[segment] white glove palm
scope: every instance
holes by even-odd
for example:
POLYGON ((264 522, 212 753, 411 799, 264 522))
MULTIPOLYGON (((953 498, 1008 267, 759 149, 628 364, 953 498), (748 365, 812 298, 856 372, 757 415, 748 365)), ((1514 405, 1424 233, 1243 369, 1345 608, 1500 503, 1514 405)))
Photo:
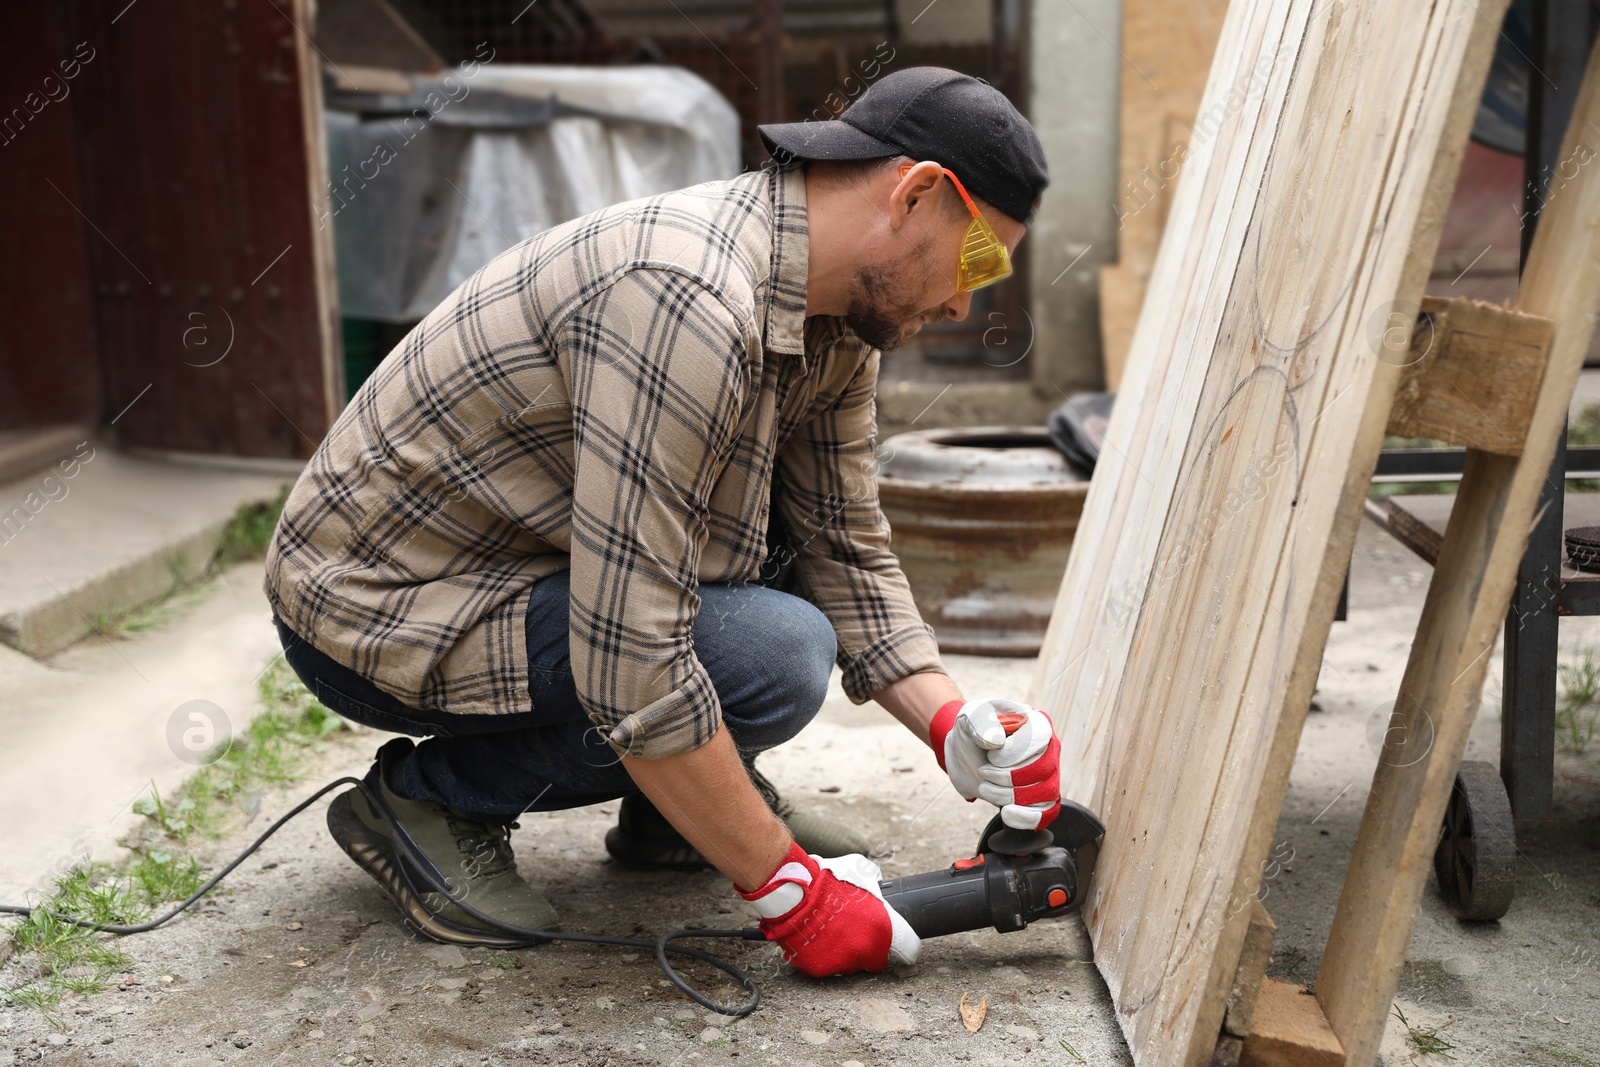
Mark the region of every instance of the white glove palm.
POLYGON ((981 798, 999 807, 1005 824, 1020 829, 1036 829, 1048 822, 1059 809, 1059 747, 1048 715, 1017 701, 994 698, 968 702, 956 708, 953 702, 937 715, 931 731, 941 763, 958 792, 968 800, 981 798), (1008 736, 1001 714, 1020 718, 1020 723, 1008 736))

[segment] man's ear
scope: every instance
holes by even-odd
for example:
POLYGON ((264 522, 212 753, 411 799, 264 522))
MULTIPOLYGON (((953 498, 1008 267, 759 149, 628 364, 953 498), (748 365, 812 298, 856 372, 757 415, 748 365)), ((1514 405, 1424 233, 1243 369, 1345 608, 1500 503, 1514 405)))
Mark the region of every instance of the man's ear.
POLYGON ((943 172, 939 164, 931 161, 924 161, 914 164, 901 178, 897 167, 892 172, 898 181, 891 191, 890 206, 890 220, 891 228, 898 230, 909 220, 913 212, 930 209, 935 206, 943 191, 939 187, 943 179, 943 172))

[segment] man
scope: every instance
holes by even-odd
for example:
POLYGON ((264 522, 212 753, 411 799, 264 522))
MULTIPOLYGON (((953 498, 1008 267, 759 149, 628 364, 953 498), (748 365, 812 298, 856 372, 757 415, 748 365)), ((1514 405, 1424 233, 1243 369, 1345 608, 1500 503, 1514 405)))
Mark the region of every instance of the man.
POLYGON ((792 809, 749 766, 756 754, 792 738, 819 709, 835 661, 853 701, 875 700, 932 747, 962 795, 998 804, 1007 823, 1032 830, 1059 810, 1058 747, 1045 714, 1008 701, 964 702, 911 598, 874 491, 874 398, 879 358, 927 323, 966 315, 972 290, 1003 277, 1048 178, 1036 134, 1002 95, 982 81, 934 67, 884 76, 838 121, 763 126, 760 132, 781 166, 613 207, 556 227, 499 255, 414 329, 342 413, 291 494, 268 555, 267 584, 288 661, 325 706, 356 722, 429 740, 394 739, 380 749, 366 786, 337 798, 327 816, 334 838, 388 890, 415 929, 439 940, 495 946, 520 942, 497 927, 553 929, 555 909, 516 873, 508 837, 517 815, 624 798, 607 850, 632 864, 715 865, 755 907, 769 936, 805 974, 846 973, 916 958, 916 934, 876 896, 877 872, 858 833, 792 809))

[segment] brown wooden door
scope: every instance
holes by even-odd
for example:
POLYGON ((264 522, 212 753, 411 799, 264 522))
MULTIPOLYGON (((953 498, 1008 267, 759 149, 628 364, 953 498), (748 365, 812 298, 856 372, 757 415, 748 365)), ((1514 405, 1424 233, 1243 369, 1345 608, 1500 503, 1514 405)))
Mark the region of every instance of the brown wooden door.
POLYGON ((122 443, 158 449, 273 457, 308 457, 343 403, 330 229, 319 227, 313 204, 325 191, 320 74, 304 0, 79 0, 72 19, 74 39, 88 41, 97 54, 83 69, 77 111, 81 184, 106 394, 104 412, 122 443))
POLYGON ((69 39, 61 10, 52 4, 0 3, 0 137, 0 432, 59 424, 94 424, 101 415, 101 379, 94 328, 90 270, 81 220, 73 205, 80 201, 73 115, 79 101, 83 67, 80 57, 92 51, 78 39, 69 39))

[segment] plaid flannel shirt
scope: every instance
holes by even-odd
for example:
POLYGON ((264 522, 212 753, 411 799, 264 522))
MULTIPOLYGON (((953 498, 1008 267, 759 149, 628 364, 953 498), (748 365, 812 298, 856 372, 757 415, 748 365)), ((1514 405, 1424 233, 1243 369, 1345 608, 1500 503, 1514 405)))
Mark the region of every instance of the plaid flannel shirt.
POLYGON ((855 702, 910 673, 943 669, 931 630, 922 622, 890 544, 875 485, 875 388, 880 356, 835 317, 805 317, 808 242, 803 171, 765 170, 609 208, 553 228, 513 247, 471 277, 410 333, 342 412, 292 491, 268 553, 266 587, 273 609, 298 635, 412 707, 462 714, 502 714, 530 710, 524 618, 533 583, 564 568, 571 571, 571 658, 580 701, 617 751, 653 759, 689 750, 711 739, 721 724, 720 702, 691 643, 700 582, 749 582, 760 577, 774 485, 804 589, 835 627, 845 690, 855 702))

